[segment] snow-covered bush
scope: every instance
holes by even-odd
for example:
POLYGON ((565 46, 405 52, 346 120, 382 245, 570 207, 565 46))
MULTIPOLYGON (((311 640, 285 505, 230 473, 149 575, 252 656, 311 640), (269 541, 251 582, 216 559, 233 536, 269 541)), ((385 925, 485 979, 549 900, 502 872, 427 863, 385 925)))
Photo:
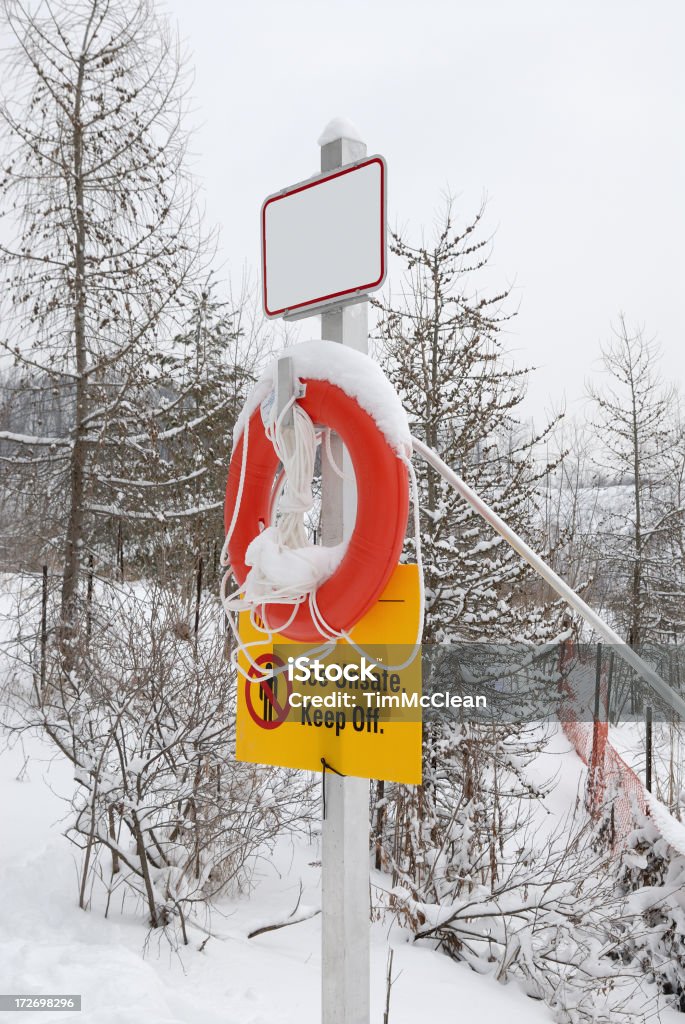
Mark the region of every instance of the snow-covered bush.
POLYGON ((623 923, 623 941, 620 947, 620 956, 627 962, 636 961, 645 975, 653 978, 661 992, 670 997, 677 1009, 685 1013, 685 854, 670 845, 653 819, 642 815, 629 839, 619 869, 619 888, 625 895, 625 915, 623 923))
MULTIPOLYGON (((518 760, 507 736, 498 743, 478 746, 472 733, 432 738, 433 772, 424 788, 398 787, 384 808, 386 843, 382 864, 393 872, 388 892, 381 900, 382 907, 413 933, 415 940, 432 946, 503 983, 509 981, 523 988, 530 997, 546 1001, 559 1024, 631 1022, 647 1020, 663 1003, 664 986, 653 982, 655 973, 644 958, 627 952, 627 941, 635 931, 637 917, 616 881, 611 849, 599 837, 597 824, 588 817, 582 791, 568 814, 552 831, 544 823, 547 812, 535 798, 535 788, 527 770, 533 751, 518 760), (454 754, 465 743, 473 748, 458 761, 454 754), (492 749, 499 750, 497 773, 489 762, 492 749), (461 778, 451 774, 471 761, 471 767, 461 778), (399 823, 394 817, 394 806, 403 816, 399 823)), ((554 783, 537 781, 541 797, 554 783)))
POLYGON ((179 598, 174 592, 150 585, 118 590, 108 585, 97 596, 88 630, 83 633, 74 670, 65 676, 57 650, 52 652, 42 691, 37 676, 33 708, 26 710, 26 722, 39 724, 73 764, 77 786, 68 834, 83 852, 79 883, 79 903, 84 907, 97 900, 108 911, 112 895, 122 887, 142 896, 151 926, 165 926, 176 920, 186 941, 186 923, 193 910, 227 887, 249 884, 255 854, 267 846, 283 828, 301 825, 309 810, 307 780, 297 773, 239 763, 234 760, 235 722, 235 677, 227 661, 217 607, 197 639, 178 616, 179 598))

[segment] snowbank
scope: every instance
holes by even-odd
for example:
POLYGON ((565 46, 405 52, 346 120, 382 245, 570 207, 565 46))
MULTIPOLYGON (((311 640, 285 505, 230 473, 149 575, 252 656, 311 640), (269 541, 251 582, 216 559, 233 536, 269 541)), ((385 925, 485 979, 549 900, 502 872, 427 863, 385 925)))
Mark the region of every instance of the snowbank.
MULTIPOLYGON (((320 850, 318 837, 285 836, 272 857, 262 859, 256 867, 251 894, 223 901, 208 922, 214 938, 190 925, 190 944, 175 952, 161 933, 149 933, 144 915, 115 895, 106 921, 101 905, 85 913, 77 905, 78 858, 62 833, 65 808, 58 794, 67 795, 73 786, 69 764, 35 735, 9 749, 0 744, 0 798, 9 827, 0 846, 0 985, 5 993, 82 993, 83 1011, 22 1013, 22 1024, 235 1024, 317 1024, 320 1020, 320 915, 248 940, 248 934, 261 925, 290 919, 294 907, 318 907, 320 899, 320 850)), ((415 947, 408 933, 393 925, 390 938, 395 950, 390 1017, 392 1024, 413 1024, 418 1020, 452 1020, 457 1002, 482 1024, 551 1024, 552 1015, 545 1005, 527 998, 512 983, 504 987, 431 949, 415 947)), ((380 1022, 384 1008, 388 925, 378 922, 371 927, 371 1020, 380 1022)))

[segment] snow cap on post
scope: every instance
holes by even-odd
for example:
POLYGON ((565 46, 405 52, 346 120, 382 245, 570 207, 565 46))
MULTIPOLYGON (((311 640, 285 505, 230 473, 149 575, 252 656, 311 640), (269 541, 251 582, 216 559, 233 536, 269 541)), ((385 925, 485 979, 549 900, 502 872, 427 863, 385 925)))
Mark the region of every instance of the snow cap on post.
POLYGON ((352 121, 344 117, 337 117, 329 121, 318 140, 318 145, 322 147, 339 139, 346 139, 353 142, 363 143, 362 137, 359 131, 352 121))
POLYGON ((356 126, 348 118, 338 117, 333 119, 327 124, 318 140, 318 144, 321 148, 321 171, 325 173, 358 161, 363 160, 367 152, 366 146, 356 126))

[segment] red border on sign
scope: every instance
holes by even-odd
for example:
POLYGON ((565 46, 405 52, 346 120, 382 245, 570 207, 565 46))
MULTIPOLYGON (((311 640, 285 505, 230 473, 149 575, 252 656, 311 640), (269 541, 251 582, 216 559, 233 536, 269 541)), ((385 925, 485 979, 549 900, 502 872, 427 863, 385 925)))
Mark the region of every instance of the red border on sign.
MULTIPOLYGON (((287 673, 283 675, 286 680, 286 699, 283 705, 279 705, 267 681, 260 678, 252 665, 245 680, 245 700, 248 711, 253 721, 260 727, 268 730, 276 728, 286 720, 290 709, 289 699, 293 689, 292 683, 288 678, 287 673), (257 685, 265 692, 267 699, 278 715, 275 720, 267 721, 259 716, 252 703, 252 694, 257 685)), ((283 668, 285 664, 279 656, 266 651, 255 659, 255 665, 260 666, 268 662, 283 668)))
POLYGON ((352 295, 376 288, 382 283, 385 277, 385 163, 382 158, 375 156, 369 159, 326 175, 318 177, 310 182, 299 185, 269 198, 263 203, 261 219, 263 302, 266 316, 274 317, 309 307, 316 306, 347 295, 352 295), (351 288, 321 296, 276 310, 270 310, 267 303, 266 244, 265 224, 267 207, 273 203, 326 182, 376 163, 380 168, 381 201, 380 206, 380 275, 375 281, 362 284, 351 288))

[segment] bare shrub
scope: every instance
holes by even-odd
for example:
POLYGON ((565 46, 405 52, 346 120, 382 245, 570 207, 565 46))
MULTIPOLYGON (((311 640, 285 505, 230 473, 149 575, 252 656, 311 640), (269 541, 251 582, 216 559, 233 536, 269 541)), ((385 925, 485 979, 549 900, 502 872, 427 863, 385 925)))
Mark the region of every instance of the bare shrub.
POLYGON ((303 826, 309 812, 310 780, 302 774, 236 762, 234 758, 235 726, 235 678, 225 658, 218 608, 196 640, 179 627, 177 594, 151 585, 127 589, 101 583, 89 624, 80 637, 76 665, 66 674, 56 646, 51 648, 43 687, 35 670, 31 700, 24 707, 23 726, 39 724, 74 766, 77 784, 68 836, 83 851, 78 900, 84 909, 97 897, 108 913, 112 894, 123 886, 143 898, 153 928, 178 923, 184 943, 188 917, 226 889, 248 886, 258 855, 266 853, 279 833, 303 826))

